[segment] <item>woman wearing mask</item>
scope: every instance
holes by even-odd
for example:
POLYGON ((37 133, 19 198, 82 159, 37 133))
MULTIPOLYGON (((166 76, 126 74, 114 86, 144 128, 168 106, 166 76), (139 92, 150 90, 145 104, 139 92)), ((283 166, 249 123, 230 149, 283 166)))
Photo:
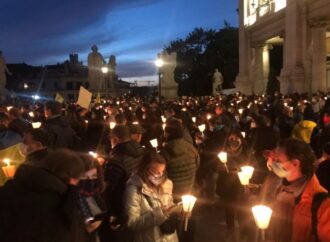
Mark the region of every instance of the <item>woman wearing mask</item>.
MULTIPOLYGON (((243 206, 243 204, 239 204, 241 196, 243 192, 237 174, 241 166, 246 165, 248 158, 248 154, 246 145, 242 136, 239 130, 228 133, 228 138, 226 142, 227 162, 227 168, 221 163, 219 163, 219 168, 217 184, 217 193, 221 198, 224 202, 225 216, 227 229, 228 241, 234 241, 235 229, 235 217, 242 214, 238 213, 238 208, 243 206)), ((241 233, 245 232, 241 226, 241 233)))
POLYGON ((104 189, 104 185, 103 172, 101 167, 96 159, 89 155, 85 154, 81 154, 80 157, 82 159, 85 169, 85 171, 81 178, 80 182, 78 183, 79 197, 79 207, 85 221, 86 230, 88 234, 88 242, 100 242, 100 237, 98 231, 103 220, 109 218, 107 214, 103 209, 104 205, 100 195, 104 189))
POLYGON ((173 202, 172 192, 173 186, 172 182, 165 175, 166 162, 164 158, 158 154, 149 152, 145 154, 139 165, 137 173, 132 176, 128 182, 125 194, 126 201, 125 208, 128 218, 127 226, 133 233, 132 237, 134 242, 175 242, 179 240, 175 231, 176 223, 173 215, 181 209, 180 206, 176 206, 173 202))

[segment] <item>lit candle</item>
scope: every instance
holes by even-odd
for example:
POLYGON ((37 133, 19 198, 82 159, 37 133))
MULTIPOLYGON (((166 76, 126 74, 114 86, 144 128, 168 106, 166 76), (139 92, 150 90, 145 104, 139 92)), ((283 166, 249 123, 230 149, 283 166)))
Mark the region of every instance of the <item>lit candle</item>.
POLYGON ((95 158, 99 157, 98 156, 96 152, 91 151, 87 152, 90 153, 88 154, 95 158))
POLYGON ((246 134, 245 132, 241 132, 242 137, 245 138, 246 134))
POLYGON ((268 228, 272 214, 272 209, 266 206, 262 205, 257 205, 253 207, 252 206, 252 210, 255 221, 256 224, 259 229, 264 230, 268 228))
POLYGON ((35 116, 33 112, 29 112, 29 116, 33 118, 35 116))
POLYGON ((201 133, 203 133, 204 132, 206 128, 205 124, 201 124, 203 125, 199 125, 198 128, 201 133))
POLYGON ((191 213, 197 199, 197 198, 191 195, 184 195, 183 197, 182 195, 182 200, 183 210, 185 214, 185 222, 184 231, 187 231, 188 225, 188 214, 191 213))
POLYGON ((36 129, 41 127, 41 122, 33 122, 32 125, 33 128, 36 129))
POLYGON ((246 173, 248 175, 249 179, 251 179, 254 171, 254 167, 250 166, 245 166, 241 167, 242 172, 246 173))
POLYGON ((248 185, 249 183, 249 174, 246 173, 242 171, 237 173, 241 184, 244 186, 248 185))
POLYGON ((14 107, 12 106, 8 106, 7 109, 7 111, 9 111, 14 107))
POLYGON ((85 123, 88 124, 88 120, 85 120, 85 123))
POLYGON ((150 140, 150 142, 153 148, 157 149, 158 145, 158 140, 157 139, 154 139, 150 140))
POLYGON ((6 158, 2 161, 7 165, 3 167, 2 168, 2 169, 4 173, 7 178, 11 178, 15 176, 14 175, 16 170, 16 166, 14 165, 10 165, 10 159, 6 158))
POLYGON ((109 124, 111 131, 116 125, 116 123, 114 122, 110 122, 109 124))
POLYGON ((195 124, 196 122, 196 117, 192 117, 192 120, 195 124))
POLYGON ((132 122, 133 125, 138 125, 140 123, 137 121, 132 122))
POLYGON ((243 110, 242 108, 238 110, 239 114, 242 115, 244 110, 244 108, 243 110))
POLYGON ((222 163, 227 163, 227 153, 225 152, 220 152, 218 155, 218 157, 222 163))
POLYGON ((164 131, 166 127, 166 123, 163 123, 162 126, 162 127, 164 131))
POLYGON ((207 120, 209 120, 213 117, 212 116, 211 114, 207 114, 207 120))
POLYGON ((163 114, 161 117, 163 123, 167 122, 166 121, 166 119, 163 114))

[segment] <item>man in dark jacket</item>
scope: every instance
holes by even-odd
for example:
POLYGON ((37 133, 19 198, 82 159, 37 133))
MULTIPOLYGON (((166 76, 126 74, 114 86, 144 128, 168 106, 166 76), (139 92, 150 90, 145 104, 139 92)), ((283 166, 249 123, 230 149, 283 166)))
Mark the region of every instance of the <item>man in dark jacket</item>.
POLYGON ((8 181, 4 186, 0 188, 0 232, 1 242, 11 242, 15 241, 34 242, 84 242, 84 224, 78 212, 76 196, 77 196, 76 189, 72 185, 77 184, 83 171, 83 165, 79 157, 71 151, 67 150, 62 150, 50 154, 45 160, 42 167, 26 165, 21 165, 18 169, 13 180, 8 181))
POLYGON ((144 152, 144 150, 139 143, 134 141, 130 140, 130 133, 128 127, 122 125, 118 125, 112 130, 111 137, 111 143, 113 148, 110 155, 110 159, 106 162, 105 167, 105 179, 107 184, 106 191, 106 199, 109 211, 113 216, 117 217, 122 215, 122 204, 123 206, 122 198, 123 192, 125 188, 126 182, 132 173, 137 167, 138 163, 144 152))
POLYGON ((173 196, 175 200, 181 200, 181 195, 192 193, 195 182, 196 173, 200 162, 198 153, 194 146, 188 142, 183 138, 183 127, 181 121, 177 119, 172 119, 167 122, 165 130, 165 137, 167 142, 164 148, 161 152, 167 161, 167 167, 168 177, 173 183, 173 196))
POLYGON ((38 166, 42 165, 43 160, 48 154, 48 136, 46 131, 40 128, 36 129, 32 129, 25 133, 23 142, 22 151, 26 156, 25 163, 26 164, 38 166))
POLYGON ((50 137, 50 148, 65 148, 74 149, 74 150, 79 148, 80 139, 70 125, 66 118, 61 115, 61 104, 53 101, 48 101, 45 106, 45 112, 46 120, 42 126, 48 133, 50 137))
POLYGON ((30 124, 25 120, 22 117, 21 113, 19 109, 15 107, 14 107, 9 110, 9 118, 10 122, 9 125, 9 129, 17 133, 22 137, 23 137, 25 132, 29 129, 31 128, 31 124, 30 124))

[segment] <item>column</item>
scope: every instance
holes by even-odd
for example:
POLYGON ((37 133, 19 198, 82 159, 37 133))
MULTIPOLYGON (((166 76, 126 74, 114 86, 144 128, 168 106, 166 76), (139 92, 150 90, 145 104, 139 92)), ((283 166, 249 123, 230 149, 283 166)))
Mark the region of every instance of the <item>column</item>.
POLYGON ((264 64, 264 52, 265 46, 263 45, 257 45, 255 48, 255 78, 253 91, 257 94, 263 94, 265 91, 265 83, 264 64))
POLYGON ((318 90, 322 91, 326 91, 327 87, 327 77, 326 68, 327 70, 326 61, 326 57, 327 53, 326 46, 326 24, 318 23, 312 28, 312 50, 313 48, 312 57, 312 91, 313 93, 318 91, 318 90))
POLYGON ((305 22, 306 20, 303 14, 304 2, 297 0, 287 0, 286 13, 285 27, 284 54, 284 59, 283 68, 279 79, 281 83, 281 92, 285 94, 296 91, 301 92, 305 91, 305 75, 303 65, 303 56, 304 50, 303 45, 304 37, 304 29, 306 24, 305 22))

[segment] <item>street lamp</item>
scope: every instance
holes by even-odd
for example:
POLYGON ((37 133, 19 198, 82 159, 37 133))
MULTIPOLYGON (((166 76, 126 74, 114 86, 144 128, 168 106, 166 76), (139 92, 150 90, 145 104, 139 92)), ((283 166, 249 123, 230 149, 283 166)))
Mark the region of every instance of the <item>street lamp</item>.
POLYGON ((104 75, 104 85, 106 93, 106 97, 108 100, 108 90, 107 75, 108 71, 109 73, 109 68, 107 66, 103 66, 101 69, 101 70, 104 75))
POLYGON ((155 62, 155 64, 158 69, 159 86, 159 101, 161 98, 161 70, 160 70, 164 64, 164 62, 158 55, 158 59, 155 62))

